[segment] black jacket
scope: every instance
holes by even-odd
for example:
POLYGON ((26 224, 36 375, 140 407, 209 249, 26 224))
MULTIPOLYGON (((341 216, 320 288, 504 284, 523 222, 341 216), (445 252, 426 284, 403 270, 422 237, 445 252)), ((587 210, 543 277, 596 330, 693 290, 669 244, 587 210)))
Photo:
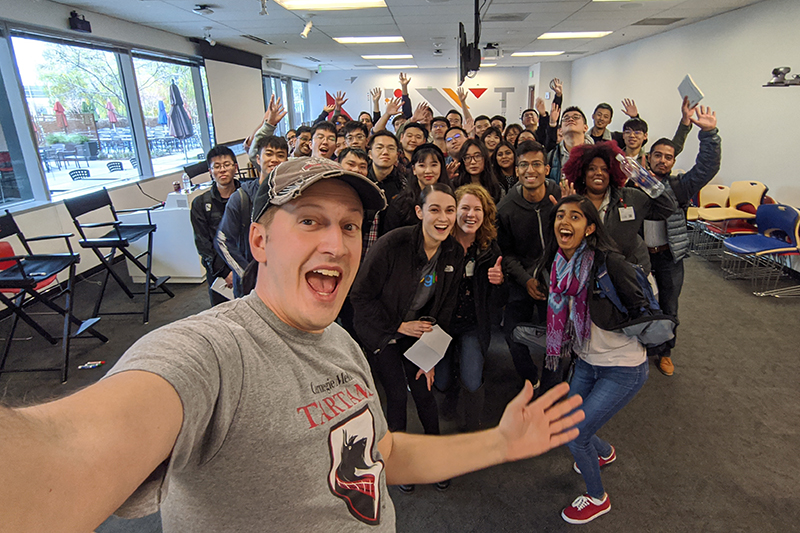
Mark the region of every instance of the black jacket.
POLYGON ((527 283, 533 276, 533 269, 546 249, 546 243, 555 237, 547 231, 549 218, 554 206, 548 196, 553 195, 556 200, 560 199, 560 187, 555 183, 547 179, 545 197, 538 203, 527 202, 522 195, 522 184, 513 186, 497 207, 498 244, 503 254, 503 269, 507 276, 524 290, 527 283))
MULTIPOLYGON (((207 273, 207 277, 212 281, 218 277, 226 277, 231 270, 215 250, 214 242, 218 227, 223 217, 228 199, 221 196, 214 182, 211 188, 193 200, 190 212, 191 223, 193 228, 195 244, 207 273)), ((237 190, 239 186, 239 181, 234 181, 237 190)))
MULTIPOLYGON (((396 166, 382 181, 378 181, 375 175, 374 169, 371 163, 368 170, 368 178, 374 182, 379 188, 383 190, 388 204, 405 188, 406 182, 406 174, 402 168, 396 166)), ((365 210, 362 228, 362 235, 366 236, 369 232, 376 214, 375 210, 365 210)), ((378 236, 381 236, 388 231, 384 226, 384 219, 386 215, 386 209, 378 217, 379 223, 378 236)))
POLYGON ((496 240, 491 242, 489 247, 479 252, 476 259, 475 268, 472 279, 472 291, 474 295, 476 316, 478 328, 478 338, 483 352, 487 354, 491 338, 492 316, 496 315, 502 306, 503 297, 505 293, 503 285, 497 286, 490 283, 488 279, 488 272, 495 264, 502 253, 496 240))
POLYGON ((638 188, 625 187, 621 188, 611 187, 610 192, 609 205, 603 220, 607 233, 612 237, 627 260, 633 263, 641 265, 645 273, 649 273, 651 269, 649 253, 642 236, 643 220, 666 220, 678 207, 670 194, 662 194, 656 198, 652 198, 638 188), (634 220, 621 221, 620 208, 633 207, 634 211, 634 220))
MULTIPOLYGON (((350 292, 350 298, 354 311, 354 325, 360 340, 369 354, 382 350, 395 335, 411 306, 418 286, 422 269, 428 260, 424 250, 424 241, 421 224, 411 227, 398 228, 378 239, 366 256, 350 292)), ((438 324, 447 332, 455 308, 459 282, 463 268, 463 248, 450 235, 441 245, 441 250, 436 268, 437 280, 429 315, 435 317, 438 324)))
POLYGON ((616 252, 607 252, 595 251, 590 287, 593 289, 589 299, 589 309, 592 322, 601 329, 608 331, 614 331, 626 325, 632 320, 640 317, 634 314, 641 309, 647 307, 647 301, 638 283, 634 269, 622 255, 616 252), (597 272, 602 264, 606 265, 608 274, 620 300, 628 310, 637 310, 627 315, 620 312, 609 299, 600 296, 601 291, 597 282, 597 272))

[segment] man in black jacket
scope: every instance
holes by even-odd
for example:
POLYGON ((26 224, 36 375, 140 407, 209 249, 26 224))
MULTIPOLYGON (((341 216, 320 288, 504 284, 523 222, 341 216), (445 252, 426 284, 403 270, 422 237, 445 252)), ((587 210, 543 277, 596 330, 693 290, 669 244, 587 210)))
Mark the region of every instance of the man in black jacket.
POLYGON ((212 187, 201 195, 195 198, 192 203, 190 217, 194 233, 196 247, 206 271, 210 299, 212 307, 227 300, 222 296, 210 288, 217 278, 223 278, 229 288, 233 286, 233 276, 231 270, 214 249, 214 241, 219 224, 223 216, 228 199, 239 187, 239 182, 235 179, 238 169, 235 155, 230 148, 223 146, 215 146, 207 153, 207 164, 213 180, 212 187))
MULTIPOLYGON (((688 255, 689 241, 686 225, 685 211, 690 201, 719 171, 721 160, 721 142, 716 125, 716 115, 710 109, 701 106, 695 110, 696 118, 689 115, 691 122, 701 128, 699 135, 700 145, 695 165, 686 174, 671 175, 678 149, 674 142, 667 139, 659 139, 650 147, 649 160, 651 171, 666 185, 666 193, 673 196, 678 206, 666 220, 644 220, 644 239, 649 251, 650 263, 659 291, 659 305, 664 313, 677 318, 679 296, 681 291, 684 277, 683 259, 688 255)), ((675 338, 666 343, 647 351, 657 357, 657 366, 662 373, 669 376, 675 371, 671 356, 671 350, 675 345, 675 338)))
POLYGON ((546 319, 546 288, 541 286, 543 277, 534 270, 553 235, 546 231, 553 204, 551 197, 557 200, 561 198, 561 191, 556 183, 546 179, 550 169, 546 162, 545 148, 540 144, 532 141, 524 141, 517 149, 518 161, 516 171, 519 182, 513 186, 499 204, 497 213, 498 235, 497 239, 503 255, 502 265, 509 281, 509 300, 505 309, 503 329, 517 372, 524 378, 535 384, 539 381, 539 373, 526 346, 513 340, 513 330, 519 323, 532 321, 543 323, 546 319))

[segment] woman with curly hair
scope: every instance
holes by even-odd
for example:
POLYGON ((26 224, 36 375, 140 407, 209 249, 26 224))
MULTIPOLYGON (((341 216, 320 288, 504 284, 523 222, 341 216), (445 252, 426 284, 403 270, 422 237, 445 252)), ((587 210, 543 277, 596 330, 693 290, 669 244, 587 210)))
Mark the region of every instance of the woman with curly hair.
POLYGON ((668 193, 652 198, 636 186, 626 186, 627 178, 616 159, 617 154, 625 155, 614 142, 604 142, 593 145, 579 145, 572 149, 569 159, 562 170, 567 180, 576 193, 586 196, 594 204, 607 231, 628 261, 642 266, 645 273, 650 273, 651 268, 648 248, 641 236, 644 220, 665 220, 678 208, 675 199, 668 193))
POLYGON ((480 429, 485 392, 483 385, 483 368, 491 337, 492 317, 498 315, 502 296, 498 291, 504 280, 501 264, 501 252, 496 240, 496 207, 488 193, 481 185, 469 184, 458 188, 455 192, 457 202, 456 223, 453 229, 453 235, 465 252, 462 274, 458 290, 458 297, 449 332, 453 338, 447 354, 436 366, 435 385, 439 390, 448 391, 448 403, 454 412, 460 389, 452 384, 454 378, 459 377, 465 416, 465 427, 468 432, 480 429))
POLYGON ((492 168, 489 154, 482 142, 476 139, 468 139, 462 146, 457 156, 458 168, 457 173, 453 181, 455 188, 472 183, 483 186, 489 193, 496 205, 504 195, 504 190, 499 183, 492 168))

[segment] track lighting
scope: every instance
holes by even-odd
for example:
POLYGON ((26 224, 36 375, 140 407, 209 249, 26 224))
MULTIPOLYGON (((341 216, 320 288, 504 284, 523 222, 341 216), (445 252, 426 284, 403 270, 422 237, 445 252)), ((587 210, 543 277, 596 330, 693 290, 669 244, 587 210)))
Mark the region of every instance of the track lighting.
POLYGON ((212 45, 212 47, 216 45, 216 41, 211 37, 211 27, 204 27, 204 40, 208 42, 211 47, 212 45))

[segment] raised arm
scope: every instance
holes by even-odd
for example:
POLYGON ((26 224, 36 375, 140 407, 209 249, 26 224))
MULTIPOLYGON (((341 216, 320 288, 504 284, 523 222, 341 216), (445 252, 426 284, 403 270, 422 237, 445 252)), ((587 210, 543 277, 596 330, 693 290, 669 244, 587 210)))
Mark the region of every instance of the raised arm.
POLYGON ((582 402, 580 395, 555 403, 570 391, 567 383, 559 384, 531 403, 533 388, 530 382, 526 381, 523 391, 507 405, 499 425, 492 429, 474 433, 443 436, 435 436, 400 433, 389 433, 377 444, 386 465, 386 483, 396 484, 432 483, 502 463, 540 455, 577 437, 579 431, 574 426, 584 418, 583 411, 577 409, 582 402))
POLYGON ((160 463, 168 458, 181 428, 183 413, 181 402, 174 388, 164 379, 148 372, 128 371, 105 379, 66 398, 38 406, 15 410, 0 408, 0 514, 3 532, 22 533, 50 531, 84 533, 94 530, 124 502, 160 463))
POLYGON ((375 132, 381 131, 387 128, 389 120, 398 113, 403 103, 399 97, 391 100, 387 103, 386 111, 375 124, 373 128, 375 132))
MULTIPOLYGON (((380 109, 381 87, 376 87, 370 91, 370 95, 373 102, 373 106, 372 117, 373 125, 380 120, 381 116, 380 109)), ((373 131, 378 131, 374 129, 374 125, 373 127, 373 131)))
POLYGON ((408 86, 411 80, 406 74, 401 72, 399 75, 399 80, 401 87, 402 110, 404 118, 409 119, 412 115, 412 106, 409 94, 408 93, 408 86))
POLYGON ((456 90, 462 112, 463 116, 465 122, 469 120, 470 121, 475 121, 467 106, 466 101, 468 96, 468 92, 461 85, 456 90))
POLYGON ((692 128, 692 124, 691 120, 693 111, 696 107, 690 107, 689 101, 688 97, 684 97, 681 107, 681 113, 682 117, 672 141, 675 145, 675 155, 676 157, 683 151, 686 139, 692 128))
POLYGON ((256 159, 257 154, 257 146, 262 138, 273 135, 277 126, 287 113, 283 106, 280 98, 276 98, 272 95, 269 102, 268 109, 264 117, 264 121, 260 128, 254 132, 252 142, 248 152, 248 156, 254 167, 259 168, 256 159))

